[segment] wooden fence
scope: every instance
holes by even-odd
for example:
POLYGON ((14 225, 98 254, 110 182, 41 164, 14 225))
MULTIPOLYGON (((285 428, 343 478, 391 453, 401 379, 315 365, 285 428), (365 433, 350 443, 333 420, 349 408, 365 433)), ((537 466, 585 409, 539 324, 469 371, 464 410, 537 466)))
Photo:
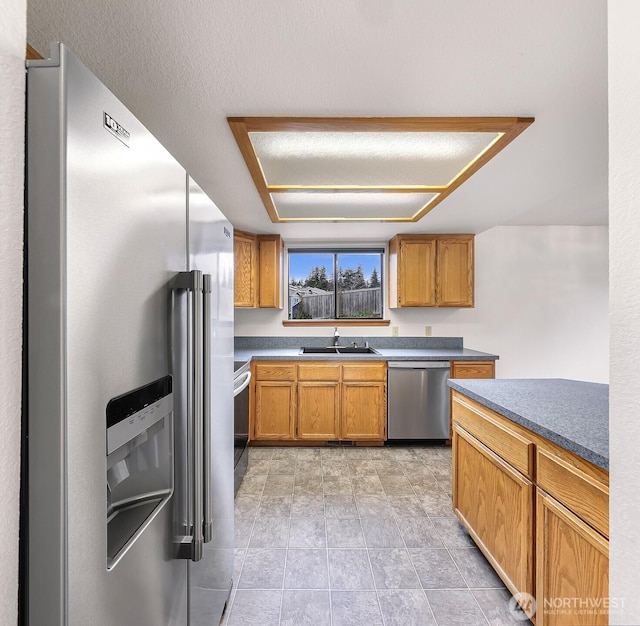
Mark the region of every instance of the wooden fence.
MULTIPOLYGON (((380 318, 382 314, 382 295, 380 287, 338 292, 338 317, 351 318, 380 318)), ((305 318, 310 319, 334 319, 334 294, 332 293, 302 295, 299 302, 291 307, 293 319, 305 318)))

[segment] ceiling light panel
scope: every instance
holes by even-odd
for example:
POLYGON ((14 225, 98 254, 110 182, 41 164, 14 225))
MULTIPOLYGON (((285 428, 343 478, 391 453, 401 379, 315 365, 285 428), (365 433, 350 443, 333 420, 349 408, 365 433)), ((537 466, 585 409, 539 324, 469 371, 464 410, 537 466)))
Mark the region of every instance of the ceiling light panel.
POLYGON ((353 221, 372 220, 398 220, 409 221, 437 197, 438 193, 413 193, 409 194, 377 192, 313 192, 272 193, 271 198, 280 218, 292 220, 349 220, 353 221))
POLYGON ((233 117, 228 121, 264 206, 273 222, 307 220, 311 221, 360 220, 410 222, 418 221, 510 143, 533 122, 533 118, 504 117, 384 118, 233 117))
POLYGON ((450 132, 303 132, 252 132, 249 136, 268 186, 385 186, 441 187, 449 184, 500 137, 501 133, 492 132, 472 133, 450 132))

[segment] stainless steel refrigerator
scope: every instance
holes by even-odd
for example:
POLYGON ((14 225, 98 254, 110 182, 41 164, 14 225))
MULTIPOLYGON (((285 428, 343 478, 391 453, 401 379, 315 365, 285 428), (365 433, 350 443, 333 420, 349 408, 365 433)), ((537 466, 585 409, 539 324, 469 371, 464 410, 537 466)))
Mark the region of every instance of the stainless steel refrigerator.
POLYGON ((28 63, 27 101, 26 299, 25 308, 26 347, 24 431, 25 435, 22 604, 22 621, 33 626, 51 625, 141 626, 218 624, 229 593, 233 568, 233 237, 231 225, 174 158, 64 44, 53 45, 50 59, 28 63))

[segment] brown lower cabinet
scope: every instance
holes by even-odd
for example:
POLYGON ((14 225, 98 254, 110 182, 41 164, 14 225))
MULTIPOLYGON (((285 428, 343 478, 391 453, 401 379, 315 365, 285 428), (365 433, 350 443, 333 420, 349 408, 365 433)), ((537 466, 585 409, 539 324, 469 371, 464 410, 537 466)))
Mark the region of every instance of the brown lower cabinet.
POLYGON ((384 440, 386 436, 386 383, 379 381, 343 381, 342 386, 342 407, 340 437, 346 440, 362 441, 367 440, 384 440))
POLYGON ((295 384, 287 381, 268 381, 256 381, 255 386, 255 412, 260 415, 260 419, 254 421, 254 438, 259 439, 294 440, 295 384))
POLYGON ((297 437, 301 439, 314 440, 335 440, 340 438, 340 383, 328 381, 298 381, 297 386, 298 395, 297 402, 297 437))
POLYGON ((595 530, 574 513, 544 491, 537 489, 537 514, 536 553, 537 573, 536 595, 537 605, 537 626, 595 626, 608 624, 608 580, 609 550, 608 539, 595 530))
POLYGON ((252 363, 254 381, 250 395, 250 439, 255 442, 325 441, 343 440, 381 442, 386 438, 386 362, 336 362, 306 362, 263 361, 252 363))
POLYGON ((535 613, 531 619, 538 626, 598 626, 608 624, 608 473, 552 442, 526 429, 458 392, 453 392, 453 506, 456 514, 512 594, 525 593, 535 598, 535 613))
POLYGON ((533 521, 534 487, 533 482, 516 470, 477 439, 456 424, 454 428, 455 470, 454 509, 464 525, 509 589, 522 591, 533 595, 534 585, 533 556, 533 521))

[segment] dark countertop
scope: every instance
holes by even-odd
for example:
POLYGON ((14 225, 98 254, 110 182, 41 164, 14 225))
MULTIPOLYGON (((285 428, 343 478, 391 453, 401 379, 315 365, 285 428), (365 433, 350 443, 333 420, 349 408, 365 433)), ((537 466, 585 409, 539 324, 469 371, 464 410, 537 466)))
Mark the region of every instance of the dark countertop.
POLYGON ((333 344, 333 337, 319 337, 237 337, 235 343, 235 361, 264 360, 340 360, 434 361, 467 360, 496 360, 500 357, 496 355, 464 348, 462 338, 447 337, 340 337, 340 346, 350 346, 354 341, 361 347, 366 341, 380 354, 300 354, 300 347, 305 346, 329 346, 333 344))
POLYGON ((449 386, 520 425, 578 455, 582 458, 608 471, 609 467, 609 385, 562 379, 449 379, 449 386))
POLYGON ((370 360, 413 361, 488 360, 496 360, 499 356, 463 348, 457 349, 393 349, 375 348, 380 354, 299 354, 300 348, 256 348, 254 349, 236 349, 234 355, 235 361, 260 360, 370 360))

